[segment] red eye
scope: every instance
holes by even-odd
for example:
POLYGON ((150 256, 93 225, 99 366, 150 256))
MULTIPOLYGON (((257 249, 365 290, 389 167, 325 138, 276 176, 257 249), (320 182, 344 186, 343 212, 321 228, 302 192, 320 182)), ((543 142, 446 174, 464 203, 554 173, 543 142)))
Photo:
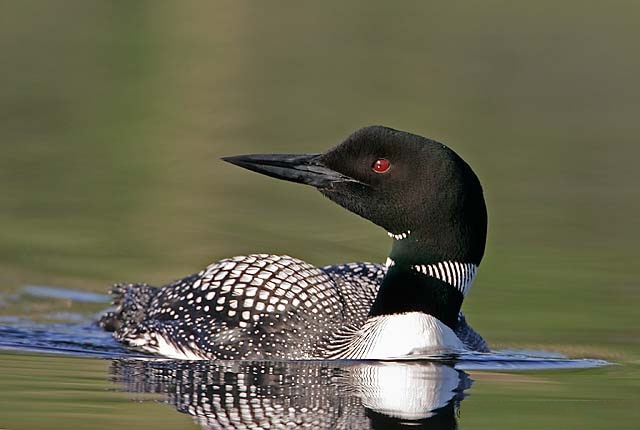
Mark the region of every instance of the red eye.
POLYGON ((379 173, 383 173, 387 171, 390 167, 390 163, 387 159, 381 158, 382 159, 378 159, 374 162, 372 167, 375 172, 379 173))

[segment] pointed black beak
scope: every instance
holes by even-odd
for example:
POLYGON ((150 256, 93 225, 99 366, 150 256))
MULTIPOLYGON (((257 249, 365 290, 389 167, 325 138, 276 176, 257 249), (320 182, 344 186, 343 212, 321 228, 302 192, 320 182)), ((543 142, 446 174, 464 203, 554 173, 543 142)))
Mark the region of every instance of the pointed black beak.
POLYGON ((323 165, 319 160, 321 154, 250 154, 236 156, 222 157, 222 160, 258 173, 280 179, 309 185, 319 188, 330 188, 334 183, 341 182, 360 182, 333 170, 323 165))

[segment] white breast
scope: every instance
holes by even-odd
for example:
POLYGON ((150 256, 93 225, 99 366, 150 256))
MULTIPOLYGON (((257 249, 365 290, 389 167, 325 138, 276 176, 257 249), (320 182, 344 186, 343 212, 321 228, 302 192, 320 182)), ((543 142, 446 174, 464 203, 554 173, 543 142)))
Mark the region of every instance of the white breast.
POLYGON ((371 318, 345 342, 331 357, 335 358, 358 359, 384 359, 401 358, 417 354, 428 355, 460 352, 466 349, 461 341, 450 328, 433 316, 420 312, 408 312, 408 313, 378 316, 371 318))

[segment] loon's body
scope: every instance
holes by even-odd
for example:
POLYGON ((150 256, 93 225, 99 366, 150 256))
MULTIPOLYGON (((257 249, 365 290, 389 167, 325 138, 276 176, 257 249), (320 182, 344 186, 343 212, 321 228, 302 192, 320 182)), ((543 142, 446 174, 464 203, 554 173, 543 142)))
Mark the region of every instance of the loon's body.
POLYGON ((486 211, 479 182, 467 164, 446 146, 420 136, 376 126, 358 130, 340 145, 322 154, 283 155, 273 154, 230 157, 226 161, 270 176, 314 186, 333 201, 385 228, 394 243, 387 264, 357 263, 317 267, 291 257, 259 254, 223 259, 198 273, 159 288, 143 284, 117 284, 112 291, 116 310, 105 314, 100 321, 101 326, 113 332, 116 339, 138 350, 181 359, 308 359, 313 358, 376 359, 399 358, 414 354, 453 353, 468 349, 484 352, 489 349, 482 338, 467 325, 460 306, 472 282, 483 254, 486 235, 486 211))

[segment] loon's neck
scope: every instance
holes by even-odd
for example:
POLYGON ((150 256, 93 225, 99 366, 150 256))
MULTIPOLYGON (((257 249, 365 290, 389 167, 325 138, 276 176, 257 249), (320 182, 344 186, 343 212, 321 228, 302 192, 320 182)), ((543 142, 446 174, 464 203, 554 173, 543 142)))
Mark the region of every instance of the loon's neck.
POLYGON ((476 274, 477 264, 468 262, 459 261, 455 258, 449 258, 427 254, 418 255, 414 253, 406 252, 407 247, 411 247, 411 234, 402 233, 402 238, 394 237, 394 246, 391 254, 387 261, 388 270, 383 280, 369 315, 372 316, 389 315, 410 312, 422 312, 433 316, 454 330, 457 326, 458 316, 463 300, 471 285, 476 274))
POLYGON ((467 220, 456 219, 449 223, 439 222, 437 228, 430 226, 423 227, 420 231, 406 230, 399 232, 387 232, 389 236, 394 239, 389 257, 397 264, 403 264, 407 266, 416 265, 424 265, 436 263, 443 261, 455 261, 463 263, 470 263, 478 266, 483 257, 486 237, 486 222, 471 223, 467 220))

